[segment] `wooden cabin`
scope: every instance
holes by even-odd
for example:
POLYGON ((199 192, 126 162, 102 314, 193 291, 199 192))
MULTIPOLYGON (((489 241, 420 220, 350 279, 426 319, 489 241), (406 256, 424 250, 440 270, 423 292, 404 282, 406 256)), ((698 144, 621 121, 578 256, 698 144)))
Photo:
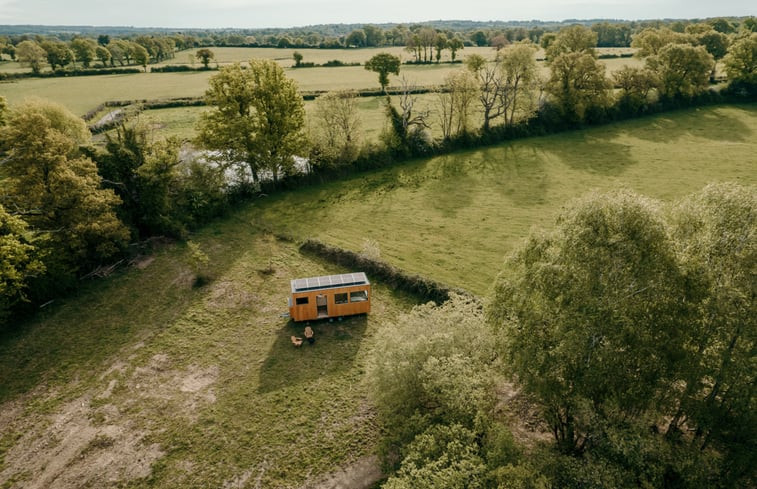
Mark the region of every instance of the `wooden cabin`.
POLYGON ((344 274, 297 279, 291 280, 291 296, 289 300, 289 307, 290 317, 295 321, 300 321, 339 317, 366 313, 370 312, 371 286, 364 272, 344 274))

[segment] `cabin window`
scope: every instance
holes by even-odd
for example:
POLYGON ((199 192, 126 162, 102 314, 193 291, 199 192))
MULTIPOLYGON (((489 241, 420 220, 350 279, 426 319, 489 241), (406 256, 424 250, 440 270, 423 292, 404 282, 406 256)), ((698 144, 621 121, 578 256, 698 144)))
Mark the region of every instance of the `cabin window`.
POLYGON ((348 294, 346 293, 338 293, 334 295, 335 303, 336 304, 344 304, 348 303, 348 294))
POLYGON ((350 292, 350 302, 360 302, 367 301, 368 299, 367 295, 367 291, 364 290, 360 291, 350 292))
POLYGON ((296 305, 305 305, 309 303, 308 297, 297 297, 296 300, 296 305))

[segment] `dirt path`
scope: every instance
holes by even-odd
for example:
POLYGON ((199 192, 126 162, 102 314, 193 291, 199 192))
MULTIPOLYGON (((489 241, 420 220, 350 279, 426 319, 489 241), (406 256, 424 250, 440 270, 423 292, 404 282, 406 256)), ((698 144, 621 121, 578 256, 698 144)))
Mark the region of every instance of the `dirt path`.
POLYGON ((326 475, 314 482, 305 485, 301 489, 367 489, 373 486, 377 482, 381 480, 384 476, 380 468, 378 457, 374 455, 370 455, 359 459, 352 464, 339 470, 326 475))

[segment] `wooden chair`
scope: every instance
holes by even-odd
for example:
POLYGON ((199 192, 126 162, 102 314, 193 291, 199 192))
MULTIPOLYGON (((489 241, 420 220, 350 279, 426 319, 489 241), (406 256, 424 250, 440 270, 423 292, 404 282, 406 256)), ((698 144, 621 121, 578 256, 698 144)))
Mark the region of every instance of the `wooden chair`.
POLYGON ((311 327, 310 326, 306 326, 304 333, 305 338, 307 339, 310 344, 314 343, 314 333, 311 327))
POLYGON ((302 338, 292 335, 291 337, 291 341, 294 346, 297 347, 301 347, 303 343, 303 342, 302 338))

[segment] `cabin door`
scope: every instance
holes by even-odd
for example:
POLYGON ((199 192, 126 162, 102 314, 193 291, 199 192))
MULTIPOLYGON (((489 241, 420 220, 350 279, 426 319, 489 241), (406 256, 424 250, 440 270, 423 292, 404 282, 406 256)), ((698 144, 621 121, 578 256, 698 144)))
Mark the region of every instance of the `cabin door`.
POLYGON ((326 295, 316 295, 317 314, 318 318, 328 317, 327 303, 328 303, 326 295))

